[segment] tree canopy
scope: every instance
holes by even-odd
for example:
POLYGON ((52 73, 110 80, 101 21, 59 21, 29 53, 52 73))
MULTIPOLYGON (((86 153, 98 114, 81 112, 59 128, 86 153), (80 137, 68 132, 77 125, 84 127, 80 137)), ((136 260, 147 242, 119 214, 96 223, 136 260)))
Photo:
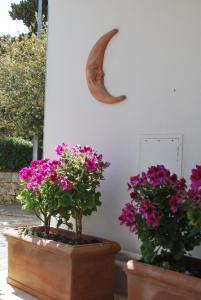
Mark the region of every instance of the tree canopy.
MULTIPOLYGON (((11 5, 11 11, 9 11, 9 13, 12 19, 15 20, 22 20, 24 24, 25 25, 30 28, 31 28, 31 31, 36 33, 37 31, 37 26, 36 15, 38 11, 38 0, 21 0, 19 4, 13 3, 11 5)), ((44 22, 48 21, 47 20, 48 4, 48 0, 43 0, 43 10, 44 22)))
POLYGON ((18 135, 27 138, 32 137, 35 135, 41 136, 43 131, 44 100, 45 86, 45 72, 46 50, 46 34, 44 30, 43 32, 40 46, 39 48, 37 36, 34 34, 15 39, 3 38, 0 41, 0 116, 0 130, 5 130, 12 133, 12 135, 18 135))

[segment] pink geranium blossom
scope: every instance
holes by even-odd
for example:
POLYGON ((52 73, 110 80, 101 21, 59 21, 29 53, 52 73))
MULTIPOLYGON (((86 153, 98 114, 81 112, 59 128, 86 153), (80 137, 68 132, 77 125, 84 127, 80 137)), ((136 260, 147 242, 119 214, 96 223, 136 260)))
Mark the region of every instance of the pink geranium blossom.
POLYGON ((73 186, 73 184, 67 177, 63 177, 65 178, 61 179, 61 185, 63 190, 72 190, 73 186))
POLYGON ((144 199, 143 201, 142 199, 139 209, 139 214, 145 219, 147 224, 153 226, 151 227, 155 228, 159 225, 157 213, 156 208, 156 206, 151 203, 148 199, 144 199))
POLYGON ((182 204, 182 200, 180 196, 181 195, 176 195, 178 194, 174 195, 173 195, 169 201, 170 208, 171 212, 175 214, 176 212, 177 214, 178 209, 180 204, 182 204))
POLYGON ((169 182, 171 177, 170 176, 170 172, 162 165, 158 165, 156 166, 152 166, 148 169, 147 176, 148 180, 149 178, 150 183, 156 186, 156 185, 160 185, 165 184, 169 182))
POLYGON ((24 168, 19 171, 19 175, 20 179, 23 179, 21 180, 27 181, 32 177, 34 173, 34 169, 33 167, 29 167, 29 168, 26 167, 24 168))
POLYGON ((199 166, 197 165, 195 169, 192 169, 192 173, 190 178, 191 180, 191 190, 195 191, 195 192, 200 190, 201 188, 201 166, 199 166))
POLYGON ((123 224, 129 227, 131 231, 135 231, 136 227, 135 218, 136 214, 136 210, 133 204, 129 203, 127 203, 122 210, 120 217, 119 215, 120 224, 123 225, 123 224))
POLYGON ((64 143, 60 143, 62 144, 58 144, 55 148, 55 151, 58 156, 61 156, 63 153, 66 147, 68 147, 68 145, 64 143))
POLYGON ((27 168, 27 167, 24 168, 19 171, 19 175, 20 179, 26 181, 27 183, 27 188, 31 190, 35 193, 39 194, 41 188, 43 183, 44 182, 48 180, 52 181, 53 184, 58 184, 58 179, 57 170, 61 163, 57 160, 54 160, 46 158, 45 159, 33 161, 30 164, 31 167, 27 168))
POLYGON ((201 208, 201 190, 196 192, 194 190, 190 189, 189 189, 188 193, 189 199, 193 202, 198 205, 199 208, 201 208))
MULTIPOLYGON (((136 220, 136 215, 141 218, 151 227, 156 230, 167 216, 174 214, 175 215, 189 197, 201 207, 201 194, 195 193, 194 191, 199 189, 201 185, 201 167, 197 166, 192 172, 191 178, 192 182, 191 189, 187 194, 187 189, 186 180, 183 178, 178 178, 176 174, 172 174, 162 165, 150 166, 147 171, 137 175, 131 176, 128 184, 128 188, 131 199, 131 206, 127 205, 124 211, 124 215, 127 209, 131 207, 135 207, 135 215, 134 219, 136 220)), ((138 225, 136 222, 135 230, 137 230, 138 225)), ((121 222, 121 224, 128 224, 125 222, 121 222)), ((121 218, 122 220, 122 213, 121 218)))
POLYGON ((89 172, 93 172, 97 170, 98 166, 97 161, 94 159, 86 159, 85 163, 84 164, 84 165, 89 172))

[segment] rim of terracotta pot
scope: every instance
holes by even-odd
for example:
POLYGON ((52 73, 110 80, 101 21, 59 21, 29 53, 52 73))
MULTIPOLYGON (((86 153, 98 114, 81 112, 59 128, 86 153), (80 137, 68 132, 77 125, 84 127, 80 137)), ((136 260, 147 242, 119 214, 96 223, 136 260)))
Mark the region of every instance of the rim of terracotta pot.
MULTIPOLYGON (((20 235, 19 230, 21 228, 11 228, 13 229, 8 229, 3 232, 4 235, 7 239, 12 238, 26 242, 36 246, 42 247, 48 251, 54 252, 58 253, 59 251, 61 255, 73 257, 83 257, 89 255, 103 255, 107 253, 111 254, 115 254, 120 251, 121 248, 119 244, 116 242, 101 238, 93 236, 87 235, 83 235, 84 238, 89 239, 97 239, 101 242, 97 243, 80 245, 74 245, 64 244, 64 243, 33 236, 29 235, 20 235)), ((75 234, 73 232, 63 229, 59 229, 56 231, 67 236, 71 237, 75 234)), ((32 228, 43 229, 43 226, 32 226, 32 228)), ((51 226, 50 231, 54 232, 57 230, 51 226)))
POLYGON ((185 274, 170 270, 160 267, 149 264, 146 264, 142 262, 131 260, 124 265, 124 271, 129 274, 132 275, 136 275, 145 278, 149 277, 150 278, 161 283, 162 283, 174 286, 196 293, 201 293, 201 279, 194 276, 185 274))

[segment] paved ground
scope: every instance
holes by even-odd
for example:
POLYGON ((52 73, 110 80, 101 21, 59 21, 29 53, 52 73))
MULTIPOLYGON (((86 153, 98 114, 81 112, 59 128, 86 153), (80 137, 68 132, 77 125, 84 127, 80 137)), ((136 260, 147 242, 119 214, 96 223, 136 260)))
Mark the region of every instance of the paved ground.
MULTIPOLYGON (((11 286, 6 283, 7 269, 7 244, 5 239, 2 233, 7 228, 20 226, 25 225, 35 225, 39 224, 38 220, 33 214, 29 212, 21 211, 20 206, 17 204, 13 205, 0 205, 0 300, 40 300, 20 290, 11 286)), ((119 296, 115 296, 115 300, 126 300, 126 298, 119 296)))
POLYGON ((3 235, 3 231, 7 228, 25 225, 26 224, 35 225, 39 224, 38 220, 33 214, 29 212, 21 211, 20 207, 17 203, 13 205, 0 205, 0 300, 32 300, 37 299, 21 291, 6 284, 7 268, 7 243, 3 235))

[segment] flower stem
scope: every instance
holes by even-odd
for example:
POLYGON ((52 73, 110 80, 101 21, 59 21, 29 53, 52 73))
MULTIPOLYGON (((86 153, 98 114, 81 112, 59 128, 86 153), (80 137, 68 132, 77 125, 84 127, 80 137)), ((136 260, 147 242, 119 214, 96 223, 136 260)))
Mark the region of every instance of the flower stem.
POLYGON ((77 240, 81 240, 82 238, 82 213, 81 211, 77 211, 75 215, 76 231, 76 238, 77 240))

